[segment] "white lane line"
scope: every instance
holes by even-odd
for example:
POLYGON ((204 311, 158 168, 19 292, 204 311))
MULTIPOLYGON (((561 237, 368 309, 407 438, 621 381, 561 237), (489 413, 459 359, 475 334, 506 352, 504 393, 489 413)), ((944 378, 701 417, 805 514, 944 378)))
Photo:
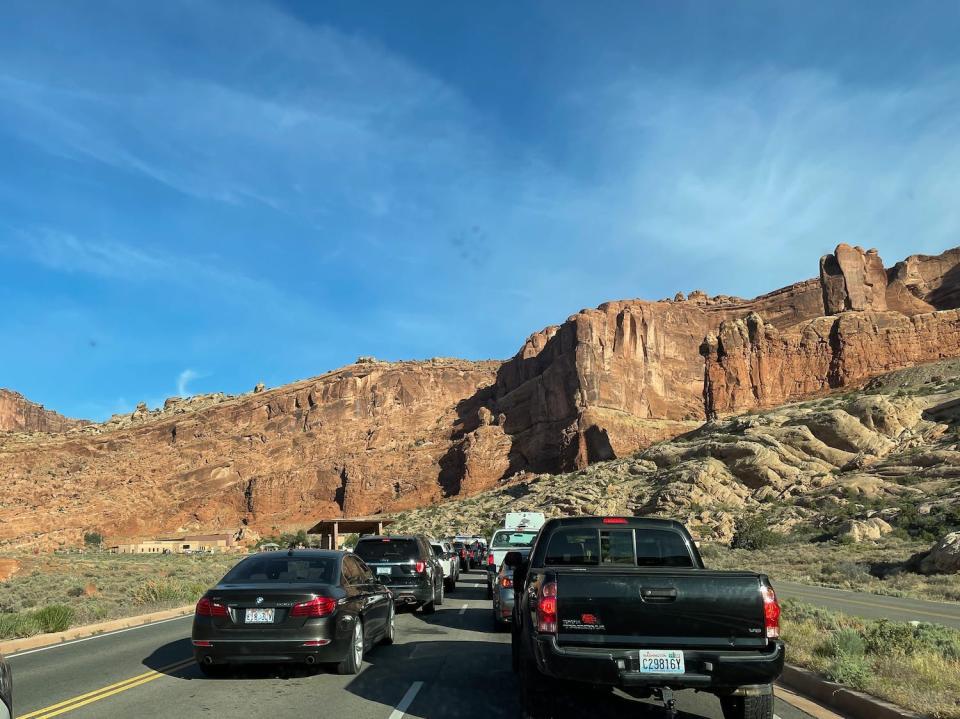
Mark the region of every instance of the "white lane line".
POLYGON ((95 639, 103 638, 126 632, 152 627, 164 623, 186 619, 193 619, 193 614, 152 622, 119 630, 97 634, 84 638, 62 642, 60 643, 7 655, 5 656, 8 660, 27 655, 43 651, 60 648, 95 639))
POLYGON ((402 719, 422 687, 423 687, 423 681, 414 681, 389 717, 389 719, 402 719))
POLYGON ((467 609, 468 607, 467 603, 466 605, 465 603, 461 608, 458 613, 461 615, 463 615, 467 609))

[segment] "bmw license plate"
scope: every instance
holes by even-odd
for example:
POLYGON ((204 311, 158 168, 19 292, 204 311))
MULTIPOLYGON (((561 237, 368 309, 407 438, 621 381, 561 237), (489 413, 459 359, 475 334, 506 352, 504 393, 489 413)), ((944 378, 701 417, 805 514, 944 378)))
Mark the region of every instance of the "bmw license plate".
POLYGON ((256 623, 272 623, 274 620, 274 614, 275 610, 272 608, 249 608, 245 610, 245 623, 249 624, 256 623))
POLYGON ((640 650, 639 655, 639 672, 647 674, 683 674, 685 670, 683 652, 676 650, 640 650))

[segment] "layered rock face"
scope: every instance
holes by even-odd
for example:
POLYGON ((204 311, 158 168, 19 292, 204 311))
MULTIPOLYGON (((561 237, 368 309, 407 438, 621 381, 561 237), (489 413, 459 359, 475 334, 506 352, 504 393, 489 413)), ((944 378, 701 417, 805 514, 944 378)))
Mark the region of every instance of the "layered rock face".
POLYGON ((750 409, 772 407, 839 388, 856 386, 881 373, 928 362, 960 356, 960 314, 947 306, 960 303, 956 277, 960 253, 954 249, 937 257, 913 256, 886 272, 877 253, 840 244, 835 254, 821 258, 821 283, 826 314, 781 330, 756 311, 743 319, 725 320, 716 334, 708 334, 700 350, 705 359, 704 402, 708 418, 750 409))
MULTIPOLYGON (((427 504, 444 496, 449 455, 476 429, 478 391, 494 383, 499 363, 436 360, 422 363, 364 363, 350 366, 327 375, 266 392, 199 403, 200 409, 191 409, 187 402, 172 402, 166 411, 136 413, 116 428, 101 424, 43 440, 9 437, 0 444, 0 474, 5 480, 5 500, 0 507, 0 542, 52 546, 59 541, 78 542, 84 530, 97 529, 114 538, 171 530, 249 527, 268 532, 275 526, 306 523, 326 515, 353 515, 427 504)), ((484 468, 471 465, 471 471, 482 478, 484 468)))
POLYGON ((68 418, 27 399, 20 394, 9 390, 0 388, 0 432, 63 432, 69 429, 83 425, 87 421, 68 418))
MULTIPOLYGON (((98 529, 113 537, 183 529, 203 531, 248 526, 261 532, 308 523, 322 515, 359 515, 425 505, 443 498, 480 493, 521 472, 562 472, 630 454, 700 426, 705 417, 770 406, 856 384, 881 372, 960 354, 959 250, 935 257, 913 256, 886 272, 876 252, 842 245, 820 261, 820 276, 750 300, 696 292, 657 302, 630 300, 607 303, 531 335, 516 356, 505 362, 476 363, 451 360, 383 364, 369 358, 321 377, 239 397, 212 395, 169 401, 162 412, 140 407, 131 415, 78 429, 50 438, 12 434, 0 440, 0 474, 12 489, 0 510, 0 542, 48 544, 79 541, 84 530, 98 529)), ((18 426, 36 429, 42 421, 36 418, 18 426)))

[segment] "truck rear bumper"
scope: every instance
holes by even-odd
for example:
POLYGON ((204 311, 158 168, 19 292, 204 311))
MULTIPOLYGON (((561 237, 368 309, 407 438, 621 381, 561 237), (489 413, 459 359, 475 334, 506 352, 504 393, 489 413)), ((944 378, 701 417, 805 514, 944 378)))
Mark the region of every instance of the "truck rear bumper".
POLYGON ((559 679, 630 688, 655 687, 668 687, 676 689, 697 688, 723 693, 747 686, 765 685, 775 681, 782 672, 784 660, 784 644, 779 641, 774 642, 768 651, 684 650, 686 670, 685 674, 643 674, 639 672, 639 655, 637 650, 577 647, 559 647, 555 637, 537 637, 535 644, 536 661, 540 672, 559 679))

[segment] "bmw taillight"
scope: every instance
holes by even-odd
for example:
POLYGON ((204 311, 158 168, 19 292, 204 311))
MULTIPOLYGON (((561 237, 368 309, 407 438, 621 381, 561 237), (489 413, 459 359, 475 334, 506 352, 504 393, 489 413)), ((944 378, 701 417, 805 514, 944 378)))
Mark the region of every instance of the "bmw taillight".
POLYGON ((220 617, 224 617, 228 616, 228 611, 226 606, 220 603, 213 601, 207 597, 203 597, 198 602, 196 606, 195 612, 197 616, 220 617))
POLYGON ((772 639, 777 639, 780 635, 780 626, 779 626, 781 610, 774 590, 768 586, 761 586, 761 592, 763 600, 765 631, 766 637, 772 639))
POLYGON ((336 600, 328 597, 316 597, 306 602, 294 604, 290 612, 290 617, 305 617, 312 618, 329 616, 336 610, 336 600))
POLYGON ((543 633, 551 633, 556 634, 558 625, 557 616, 557 586, 556 582, 547 582, 541 586, 538 593, 537 616, 537 631, 543 633))
POLYGON ((417 561, 415 564, 415 571, 419 574, 424 572, 426 568, 426 563, 423 561, 417 561))

